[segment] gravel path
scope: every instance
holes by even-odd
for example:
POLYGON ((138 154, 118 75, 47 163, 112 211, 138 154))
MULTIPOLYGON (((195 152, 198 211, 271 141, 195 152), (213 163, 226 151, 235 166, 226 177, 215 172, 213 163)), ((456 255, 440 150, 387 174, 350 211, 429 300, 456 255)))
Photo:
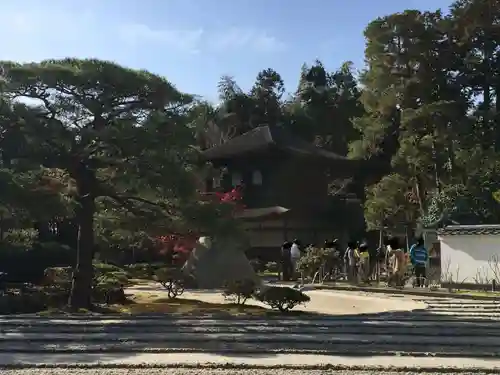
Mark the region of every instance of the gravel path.
MULTIPOLYGON (((349 306, 345 294, 323 291, 312 296, 337 314, 283 318, 224 319, 167 315, 134 317, 36 317, 31 316, 15 317, 0 316, 0 366, 13 366, 22 364, 26 367, 58 364, 59 369, 40 368, 14 371, 0 368, 0 374, 85 374, 105 375, 120 374, 195 374, 271 374, 275 375, 314 374, 391 374, 397 366, 399 373, 444 373, 435 369, 443 367, 462 373, 485 373, 496 368, 496 374, 500 374, 500 304, 443 299, 403 300, 406 306, 431 306, 425 309, 376 312, 367 305, 381 303, 384 299, 367 296, 353 298, 349 306), (189 370, 185 367, 203 365, 208 363, 218 364, 213 369, 189 370), (284 364, 290 364, 305 370, 269 369, 284 364), (311 371, 325 365, 334 366, 337 370, 311 371), (214 369, 231 363, 236 368, 222 371, 214 369), (66 368, 75 364, 99 368, 86 369, 66 368), (241 370, 242 366, 262 366, 267 368, 241 370), (385 366, 385 370, 374 370, 378 366, 385 366), (142 369, 141 364, 155 368, 142 369), (176 366, 184 369, 171 369, 176 366)), ((388 298, 389 305, 397 303, 397 298, 388 298)))
MULTIPOLYGON (((346 370, 311 370, 307 371, 301 370, 279 369, 266 370, 262 369, 246 370, 232 370, 206 369, 202 370, 190 369, 109 369, 95 370, 73 369, 69 370, 53 369, 26 369, 22 370, 2 370, 2 375, 53 375, 57 374, 64 375, 156 375, 334 375, 394 375, 441 374, 443 373, 413 371, 395 372, 387 370, 358 371, 346 370)), ((445 372, 449 375, 476 375, 485 374, 489 372, 445 372)))

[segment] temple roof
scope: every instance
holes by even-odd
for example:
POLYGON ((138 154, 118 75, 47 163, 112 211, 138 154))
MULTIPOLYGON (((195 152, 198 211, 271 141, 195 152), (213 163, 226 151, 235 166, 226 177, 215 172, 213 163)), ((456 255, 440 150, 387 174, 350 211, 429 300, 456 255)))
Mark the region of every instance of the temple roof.
POLYGON ((273 207, 258 208, 254 208, 246 209, 236 215, 237 218, 242 219, 257 219, 269 216, 277 215, 281 215, 286 213, 290 211, 290 209, 284 207, 278 206, 271 206, 273 207))
POLYGON ((282 127, 265 125, 256 128, 239 136, 233 138, 223 144, 216 146, 204 151, 202 154, 205 159, 212 160, 229 158, 251 152, 259 151, 274 148, 305 156, 316 157, 333 160, 350 160, 345 157, 318 147, 299 138, 294 136, 282 127))

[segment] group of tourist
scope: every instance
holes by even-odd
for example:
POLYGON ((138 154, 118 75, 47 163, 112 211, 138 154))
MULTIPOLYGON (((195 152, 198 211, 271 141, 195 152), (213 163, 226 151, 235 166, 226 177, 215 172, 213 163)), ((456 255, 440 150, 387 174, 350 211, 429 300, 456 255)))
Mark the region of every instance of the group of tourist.
POLYGON ((415 282, 414 286, 419 287, 424 287, 426 283, 427 267, 429 259, 428 249, 425 246, 423 238, 418 238, 416 242, 411 246, 408 253, 406 246, 402 246, 401 242, 398 238, 394 237, 388 241, 387 248, 388 270, 388 285, 397 286, 403 286, 406 282, 406 276, 413 273, 415 277, 415 282), (408 268, 411 264, 411 272, 408 272, 408 268))
MULTIPOLYGON (((361 242, 349 241, 344 251, 337 240, 325 240, 323 248, 331 250, 331 259, 326 259, 323 268, 324 278, 335 281, 343 279, 355 284, 360 282, 368 284, 379 278, 381 268, 385 269, 387 284, 393 286, 403 286, 406 282, 409 274, 413 273, 415 277, 415 286, 424 287, 426 283, 426 271, 429 258, 428 252, 424 244, 424 240, 420 237, 408 250, 397 237, 391 237, 384 246, 380 247, 369 246, 366 241, 361 242)), ((302 246, 301 241, 297 239, 291 242, 286 242, 282 245, 280 266, 282 279, 286 281, 295 280, 299 274, 297 267, 297 262, 307 251, 313 245, 302 246)))

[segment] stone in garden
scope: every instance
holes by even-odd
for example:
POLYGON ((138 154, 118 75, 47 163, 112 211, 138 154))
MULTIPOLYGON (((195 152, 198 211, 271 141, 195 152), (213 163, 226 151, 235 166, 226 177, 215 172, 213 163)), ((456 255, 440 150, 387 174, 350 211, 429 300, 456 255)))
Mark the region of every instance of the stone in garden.
POLYGON ((244 252, 244 248, 235 240, 231 239, 212 241, 210 237, 200 237, 193 251, 183 267, 183 271, 187 274, 193 275, 196 280, 197 287, 203 289, 209 289, 222 288, 226 282, 247 279, 252 279, 260 284, 260 280, 253 269, 244 252))

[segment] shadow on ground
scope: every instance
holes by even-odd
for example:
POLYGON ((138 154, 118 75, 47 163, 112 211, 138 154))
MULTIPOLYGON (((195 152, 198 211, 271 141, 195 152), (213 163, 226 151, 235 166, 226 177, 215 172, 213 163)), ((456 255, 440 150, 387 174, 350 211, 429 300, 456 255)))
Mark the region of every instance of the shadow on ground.
MULTIPOLYGON (((73 353, 78 362, 95 361, 95 355, 99 353, 99 360, 104 362, 147 352, 201 352, 229 356, 266 357, 280 353, 311 353, 350 356, 405 355, 426 355, 479 357, 500 355, 500 320, 491 318, 475 319, 443 315, 433 315, 426 309, 405 312, 387 312, 371 314, 349 314, 332 316, 322 314, 300 313, 239 316, 221 313, 203 316, 186 313, 181 316, 165 314, 163 319, 148 319, 148 313, 134 317, 120 316, 109 316, 107 324, 100 320, 77 320, 66 322, 56 319, 45 318, 46 326, 40 323, 41 319, 25 319, 22 325, 2 321, 0 328, 2 335, 0 342, 3 352, 23 347, 28 351, 50 350, 55 352, 42 355, 54 362, 58 362, 59 352, 73 353), (61 339, 52 336, 65 333, 69 334, 61 339)), ((9 353, 12 362, 25 362, 31 354, 20 351, 16 353, 9 353)))

